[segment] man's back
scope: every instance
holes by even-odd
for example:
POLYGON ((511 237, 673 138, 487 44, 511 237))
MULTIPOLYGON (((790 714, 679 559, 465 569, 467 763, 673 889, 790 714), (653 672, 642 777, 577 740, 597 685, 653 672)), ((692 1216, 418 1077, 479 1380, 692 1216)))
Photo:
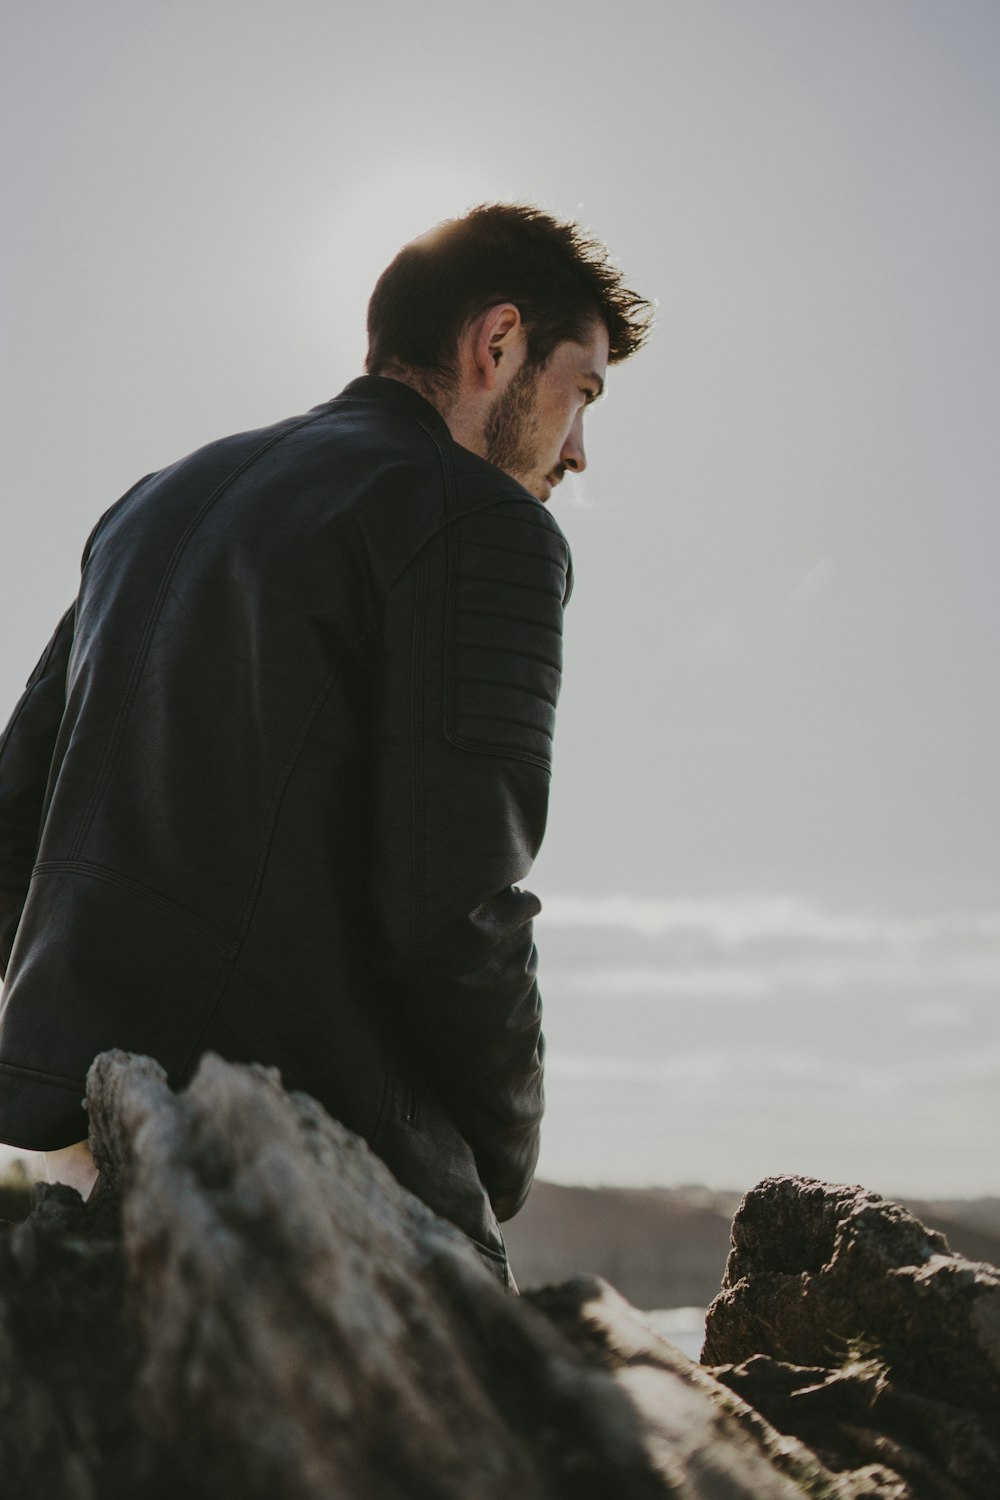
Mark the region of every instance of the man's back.
POLYGON ((0 757, 0 877, 5 932, 17 931, 0 1018, 0 1137, 37 1150, 65 1146, 85 1133, 79 1103, 86 1066, 107 1045, 154 1054, 180 1084, 204 1050, 280 1066, 287 1085, 305 1089, 373 1143, 405 1183, 491 1249, 502 1248, 487 1195, 504 1218, 520 1204, 533 1172, 541 1107, 541 1043, 530 924, 537 902, 513 887, 529 868, 543 833, 569 552, 553 519, 519 484, 454 442, 436 410, 399 382, 367 376, 309 415, 213 444, 139 484, 103 518, 87 547, 80 595, 20 706, 0 757))
POLYGON ((607 367, 631 357, 647 338, 652 306, 626 285, 603 244, 529 204, 484 204, 406 244, 378 279, 368 306, 368 375, 307 416, 216 443, 135 487, 100 523, 86 550, 81 593, 39 665, 0 745, 0 973, 9 965, 0 1014, 0 1140, 69 1156, 48 1166, 86 1187, 94 1176, 79 1109, 86 1068, 107 1047, 153 1053, 181 1085, 203 1050, 280 1067, 287 1085, 307 1090, 370 1142, 404 1184, 466 1231, 507 1275, 498 1222, 516 1213, 531 1186, 542 1110, 542 1041, 531 922, 540 904, 515 884, 529 872, 545 827, 569 550, 544 505, 566 473, 585 469, 584 414, 604 390, 607 367))

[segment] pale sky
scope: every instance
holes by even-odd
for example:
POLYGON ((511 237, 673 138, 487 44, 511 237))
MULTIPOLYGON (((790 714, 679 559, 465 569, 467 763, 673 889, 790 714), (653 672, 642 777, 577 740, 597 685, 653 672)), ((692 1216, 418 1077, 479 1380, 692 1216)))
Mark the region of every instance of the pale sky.
POLYGON ((858 1147, 830 1115, 815 1123, 814 1160, 884 1188, 991 1190, 997 1113, 1000 862, 997 556, 1000 455, 1000 8, 991 0, 635 0, 608 6, 554 0, 349 7, 326 0, 176 0, 160 7, 126 0, 14 0, 1 19, 3 570, 0 576, 0 720, 74 590, 80 549, 97 515, 137 478, 211 438, 298 412, 332 395, 362 368, 364 307, 375 277, 403 241, 480 200, 516 197, 580 219, 608 241, 633 284, 659 302, 650 348, 610 377, 607 397, 589 417, 589 470, 553 502, 576 556, 548 841, 531 883, 548 905, 551 1075, 551 1175, 740 1184, 747 1173, 778 1168, 818 1085, 848 1070, 858 1147), (676 1102, 703 1100, 724 1112, 718 1140, 678 1145, 676 1102), (902 1070, 894 1118, 858 1080, 890 1054, 902 1070), (928 1089, 950 1101, 920 1161, 907 1146, 928 1089), (751 1052, 750 1026, 761 1049, 762 1093, 747 1100, 733 1081, 751 1052), (779 1065, 793 1093, 784 1118, 767 1111, 779 1065), (855 1047, 837 1055, 836 1015, 850 1018, 855 1047), (581 980, 580 935, 604 942, 581 980), (860 950, 842 924, 869 924, 860 950), (661 912, 653 958, 646 914, 661 912))

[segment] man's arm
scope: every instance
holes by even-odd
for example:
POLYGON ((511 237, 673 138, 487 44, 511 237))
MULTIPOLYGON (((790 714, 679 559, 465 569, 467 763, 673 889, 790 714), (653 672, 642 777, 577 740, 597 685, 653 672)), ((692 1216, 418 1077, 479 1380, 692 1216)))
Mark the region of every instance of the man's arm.
POLYGON ((0 978, 6 971, 36 857, 43 808, 54 747, 64 709, 67 665, 73 638, 75 606, 68 609, 36 667, 0 741, 0 978))
POLYGON ((569 551, 556 524, 533 503, 512 499, 452 523, 433 538, 396 583, 386 604, 376 737, 376 813, 372 890, 385 944, 384 971, 396 990, 404 1021, 445 1103, 470 1145, 498 1218, 510 1218, 524 1202, 534 1173, 543 1105, 541 1011, 531 924, 540 907, 535 896, 517 889, 538 852, 546 820, 555 706, 560 684, 562 611, 568 589, 569 551))

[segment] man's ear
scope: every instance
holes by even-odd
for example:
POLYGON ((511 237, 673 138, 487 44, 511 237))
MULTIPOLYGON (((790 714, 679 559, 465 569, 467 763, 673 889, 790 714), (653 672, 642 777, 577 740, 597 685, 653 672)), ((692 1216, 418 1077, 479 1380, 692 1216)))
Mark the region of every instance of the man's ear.
POLYGON ((493 390, 520 361, 517 357, 524 347, 525 333, 519 310, 513 303, 504 303, 493 306, 473 321, 470 330, 471 337, 470 350, 476 379, 483 390, 493 390))

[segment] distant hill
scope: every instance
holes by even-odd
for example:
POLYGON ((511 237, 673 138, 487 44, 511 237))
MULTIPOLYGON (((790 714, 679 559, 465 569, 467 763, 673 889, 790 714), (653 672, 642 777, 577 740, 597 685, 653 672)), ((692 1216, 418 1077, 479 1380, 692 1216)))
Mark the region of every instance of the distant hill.
MULTIPOLYGON (((602 1275, 639 1308, 706 1307, 718 1291, 728 1251, 731 1220, 742 1196, 737 1192, 720 1192, 698 1187, 647 1189, 587 1188, 537 1182, 522 1213, 503 1228, 515 1275, 522 1288, 564 1280, 578 1270, 602 1275)), ((929 1226, 944 1232, 952 1249, 972 1259, 1000 1264, 1000 1197, 967 1201, 907 1201, 905 1205, 929 1226)))
POLYGON ((941 1231, 947 1238, 951 1249, 973 1260, 1000 1265, 1000 1197, 988 1197, 972 1200, 906 1200, 906 1206, 927 1225, 941 1231))
POLYGON ((563 1281, 576 1270, 600 1274, 639 1308, 706 1306, 718 1290, 728 1251, 731 1219, 740 1200, 740 1193, 712 1192, 704 1188, 651 1189, 584 1188, 537 1182, 523 1211, 503 1229, 514 1273, 521 1287, 563 1281))

